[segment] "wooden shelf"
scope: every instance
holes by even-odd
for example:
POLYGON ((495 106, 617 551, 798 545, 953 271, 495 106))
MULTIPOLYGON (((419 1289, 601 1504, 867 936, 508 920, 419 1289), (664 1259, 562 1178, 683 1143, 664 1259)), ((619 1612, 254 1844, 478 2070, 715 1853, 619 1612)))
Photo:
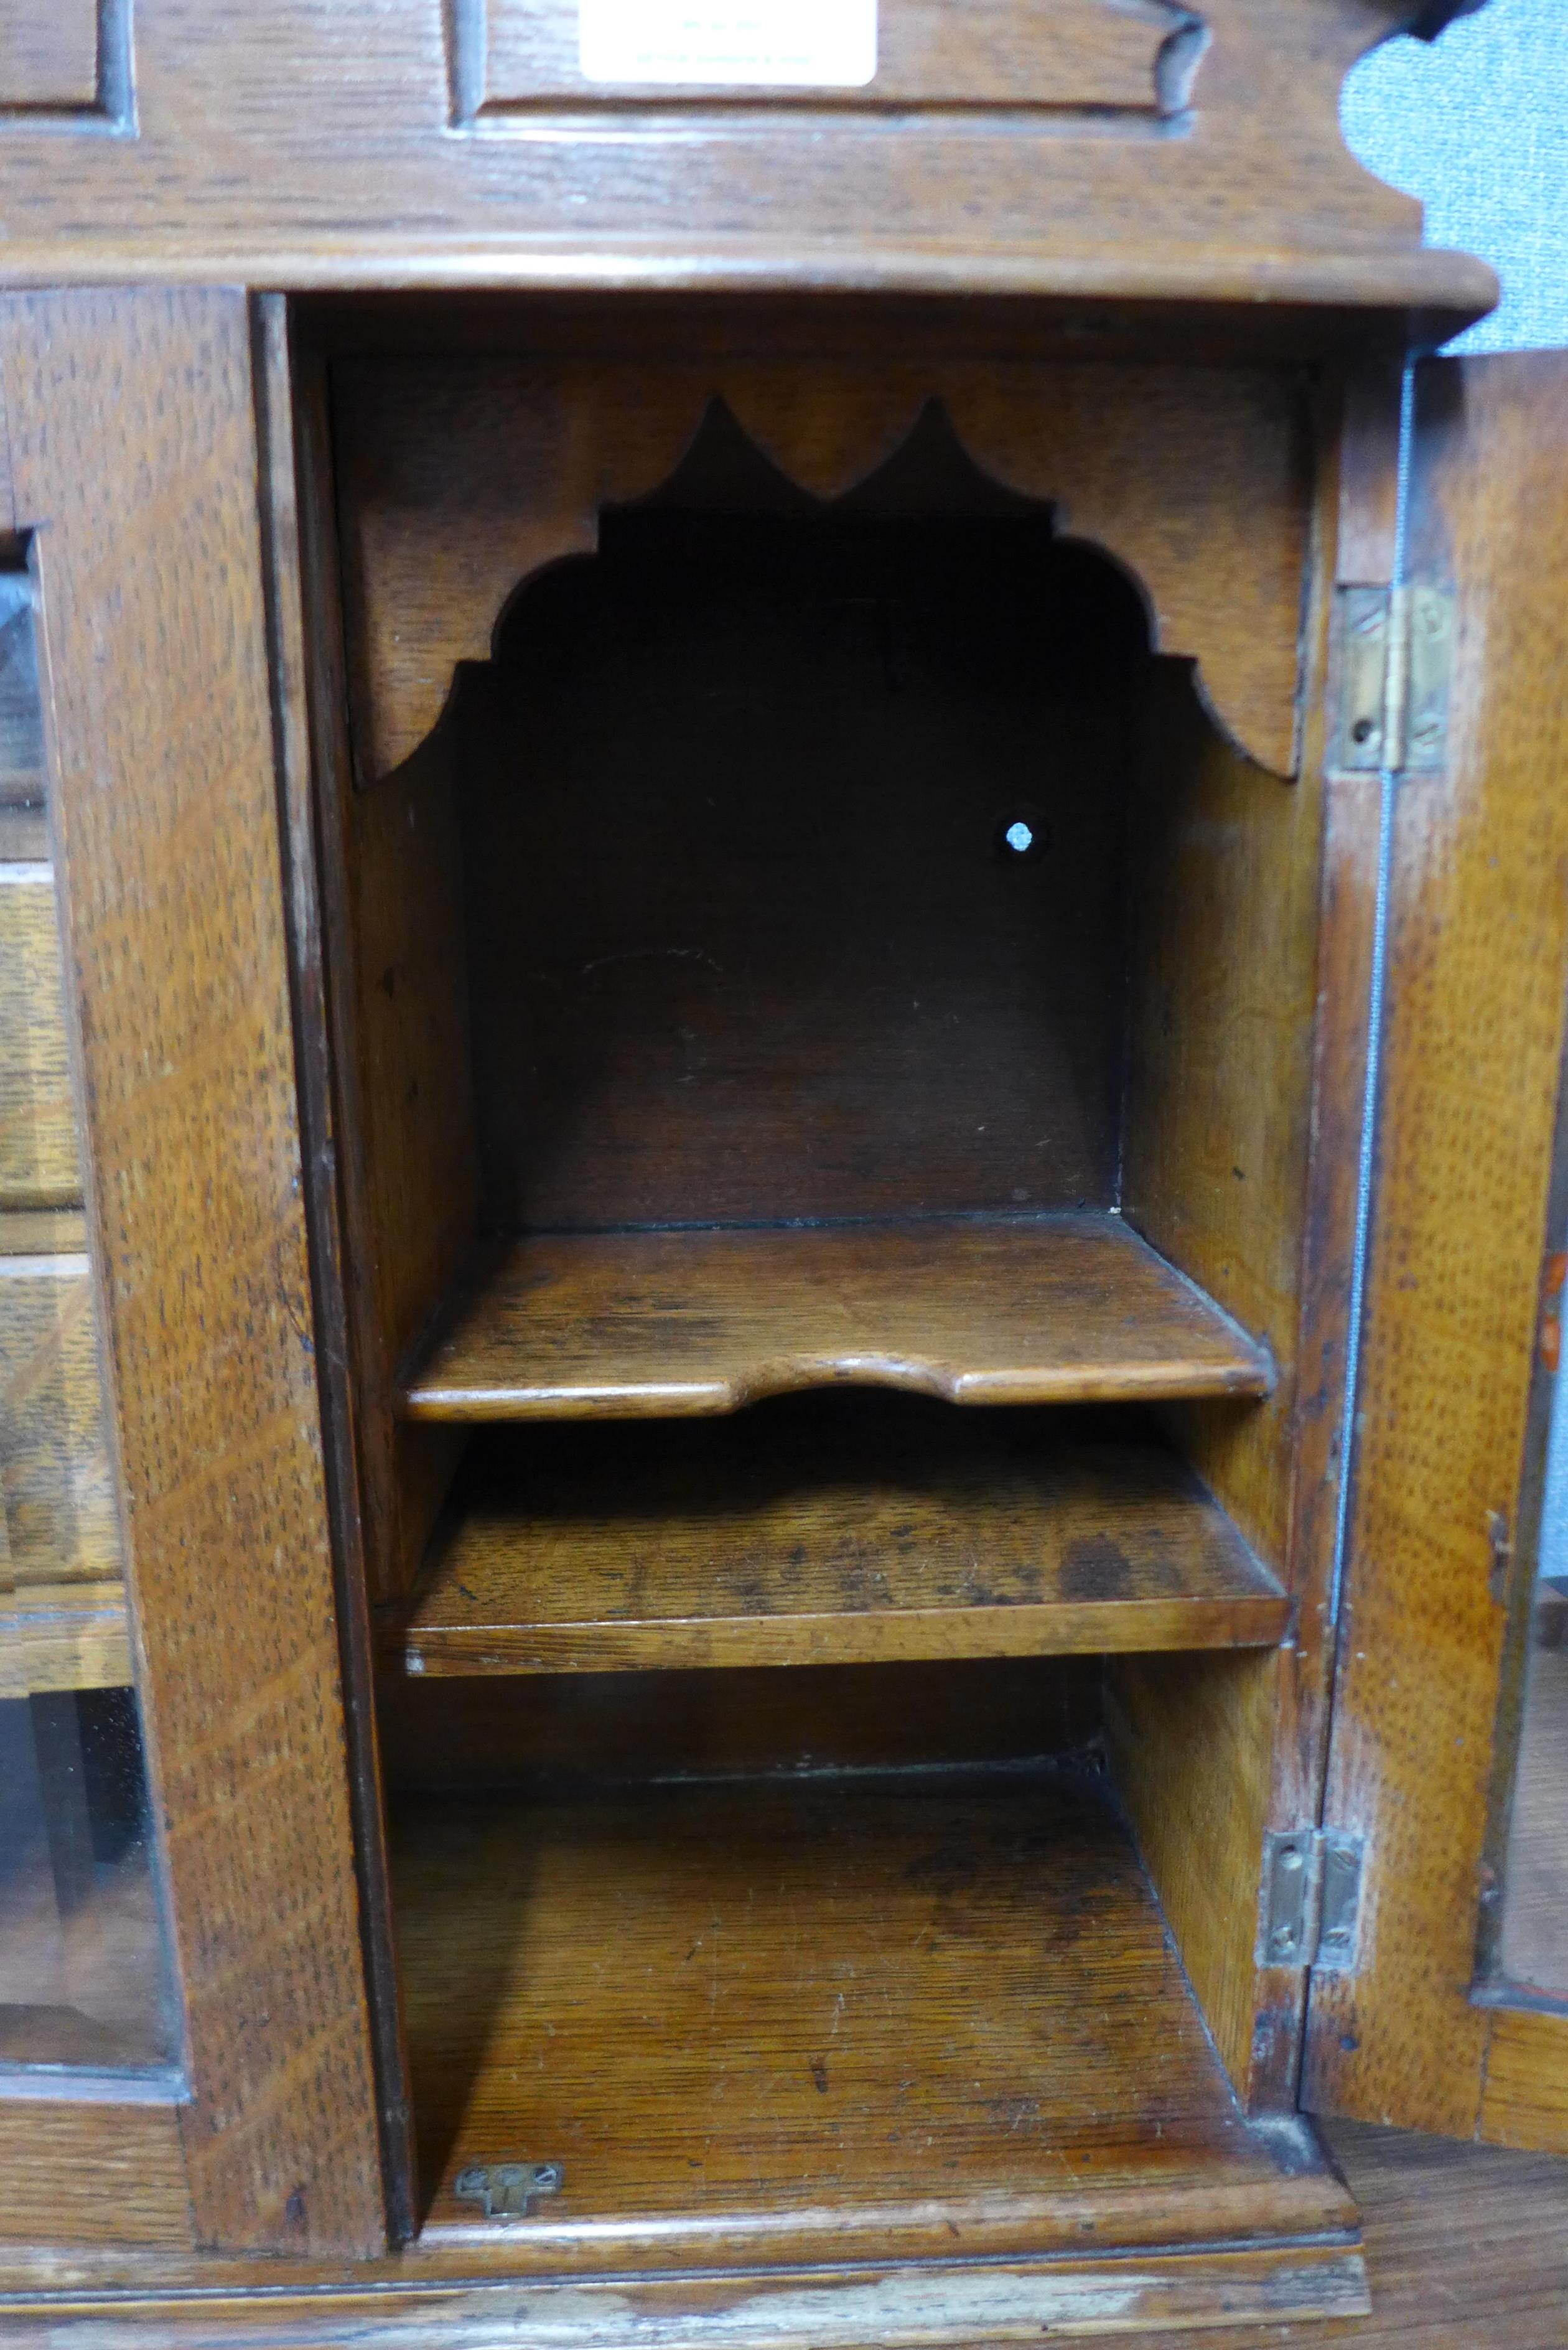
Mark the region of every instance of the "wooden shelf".
POLYGON ((765 2264, 1104 2253, 1289 2244, 1269 2315, 1292 2307, 1347 2308, 1359 2287, 1350 2199, 1295 2122, 1252 2130, 1239 2112, 1128 1837, 1090 1779, 1049 1769, 898 1780, 732 1781, 567 1795, 423 1801, 395 1814, 393 1867, 416 2128, 432 2166, 427 2251, 452 2231, 504 2239, 511 2272, 734 2270, 765 2264), (564 2185, 509 2230, 453 2192, 466 2168, 507 2159, 559 2163, 564 2185))
POLYGON ((132 1682, 126 1595, 119 1581, 9 1586, 0 1582, 0 1699, 13 1699, 51 1691, 130 1686, 132 1682))
POLYGON ((386 1649, 408 1673, 462 1675, 723 1666, 763 1666, 1239 1647, 1276 1643, 1286 1631, 1290 1602, 1226 1517, 1173 1452, 1107 1427, 1107 1415, 961 1414, 919 1399, 814 1396, 784 1399, 738 1418, 708 1423, 519 1430, 490 1437, 464 1479, 412 1602, 384 1612, 386 1649))
POLYGON ((903 1222, 535 1236, 514 1244, 462 1304, 407 1387, 401 1407, 410 1419, 451 1421, 696 1415, 727 1412, 766 1395, 835 1382, 897 1388, 979 1405, 1265 1394, 1272 1376, 1267 1353, 1114 1214, 1070 1213, 1012 1219, 935 1219, 903 1222))

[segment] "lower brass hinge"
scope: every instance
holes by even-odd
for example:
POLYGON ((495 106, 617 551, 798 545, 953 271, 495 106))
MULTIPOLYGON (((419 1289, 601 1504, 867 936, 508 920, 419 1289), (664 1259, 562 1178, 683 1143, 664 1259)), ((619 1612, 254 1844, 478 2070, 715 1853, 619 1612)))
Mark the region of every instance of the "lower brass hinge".
POLYGON ((1355 1967, 1365 1842, 1360 1836, 1332 1830, 1271 1831, 1265 1837, 1257 1959, 1258 1966, 1353 1972, 1355 1967))
POLYGON ((1352 774, 1438 772, 1446 764, 1454 630, 1454 598, 1445 591, 1427 587, 1387 588, 1347 586, 1336 589, 1334 654, 1334 677, 1329 763, 1333 771, 1352 774))

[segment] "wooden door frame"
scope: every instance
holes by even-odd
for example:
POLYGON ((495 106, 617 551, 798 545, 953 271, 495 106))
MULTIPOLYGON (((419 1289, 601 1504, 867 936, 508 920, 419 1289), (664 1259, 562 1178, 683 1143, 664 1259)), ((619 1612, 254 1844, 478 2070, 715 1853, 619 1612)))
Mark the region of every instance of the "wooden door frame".
POLYGON ((1393 787, 1375 1210, 1366 1283, 1353 1483, 1324 1821, 1366 1841, 1357 1964, 1313 1976, 1302 2103, 1311 2110, 1568 2152, 1568 2012, 1513 2004, 1480 1973, 1486 1916, 1502 1897, 1494 1868, 1496 1801, 1507 1793, 1511 1636, 1536 1563, 1525 1512, 1540 1403, 1536 1339, 1568 1005, 1568 707, 1560 619, 1568 572, 1568 354, 1544 353, 1428 361, 1414 375, 1404 494, 1405 583, 1453 593, 1455 639, 1447 747, 1440 769, 1401 774, 1393 787))
POLYGON ((123 1514, 135 1657, 183 2040, 177 2083, 116 2101, 0 2100, 0 2137, 38 2183, 25 2224, 36 2235, 363 2257, 385 2249, 385 2211, 343 1709, 338 1600, 327 1500, 299 1118, 279 779, 279 734, 249 308, 240 291, 188 289, 21 294, 0 301, 8 481, 0 484, 0 519, 28 537, 39 607, 56 840, 92 1233, 123 1514))

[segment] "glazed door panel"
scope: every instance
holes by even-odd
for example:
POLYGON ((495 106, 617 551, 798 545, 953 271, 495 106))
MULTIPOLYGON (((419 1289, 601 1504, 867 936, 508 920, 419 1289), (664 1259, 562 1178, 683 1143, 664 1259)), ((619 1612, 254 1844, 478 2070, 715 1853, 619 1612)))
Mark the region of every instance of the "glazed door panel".
POLYGON ((1309 2108, 1451 2134, 1568 2147, 1568 2003, 1525 2000, 1492 1976, 1524 1626, 1532 1604, 1543 1419, 1537 1334, 1543 1255, 1548 1253, 1568 951, 1568 356, 1546 354, 1432 361, 1417 371, 1405 496, 1406 582, 1453 594, 1453 670, 1442 764, 1394 781, 1378 1150, 1358 1400, 1357 1439, 1324 1822, 1366 1838, 1364 1891, 1355 1967, 1314 1974, 1303 2101, 1309 2108))
MULTIPOLYGON (((14 2074, 0 2103, 0 2169, 15 2212, 14 2177, 29 2178, 24 2232, 39 2235, 96 2237, 369 2254, 385 2241, 342 1708, 298 1130, 249 309, 239 294, 150 292, 10 296, 0 308, 13 523, 38 617, 54 845, 66 943, 65 1027, 77 1060, 86 1180, 74 1256, 49 1255, 54 1284, 0 1283, 49 1337, 92 1308, 88 1258, 97 1265, 108 1395, 97 1480, 76 1462, 77 1502, 103 1502, 82 1556, 122 1558, 131 1609, 118 1675, 140 1689, 168 1919, 171 1984, 160 2081, 118 2072, 94 2105, 49 2103, 49 2078, 14 2074)), ((36 1384, 0 1313, 6 1426, 36 1384)), ((92 1465, 81 1403, 36 1433, 35 1454, 70 1433, 92 1465)), ((56 1352, 79 1385, 92 1366, 91 1335, 56 1352)), ((59 1155, 38 1145, 43 1182, 59 1155)))

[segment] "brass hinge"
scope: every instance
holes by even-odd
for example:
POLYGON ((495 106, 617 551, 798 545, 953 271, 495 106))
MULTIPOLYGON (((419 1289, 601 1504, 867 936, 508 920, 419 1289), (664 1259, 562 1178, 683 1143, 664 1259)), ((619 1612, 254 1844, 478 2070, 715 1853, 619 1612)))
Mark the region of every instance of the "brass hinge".
POLYGON ((1337 773, 1362 774, 1435 772, 1445 765, 1454 631, 1454 598, 1444 590, 1423 587, 1384 588, 1350 586, 1336 590, 1334 657, 1334 684, 1330 765, 1337 773))
POLYGON ((1334 1830, 1303 1829, 1271 1833, 1265 1835, 1257 1960, 1258 1966, 1354 1972, 1356 1955, 1364 1852, 1363 1838, 1334 1830))

